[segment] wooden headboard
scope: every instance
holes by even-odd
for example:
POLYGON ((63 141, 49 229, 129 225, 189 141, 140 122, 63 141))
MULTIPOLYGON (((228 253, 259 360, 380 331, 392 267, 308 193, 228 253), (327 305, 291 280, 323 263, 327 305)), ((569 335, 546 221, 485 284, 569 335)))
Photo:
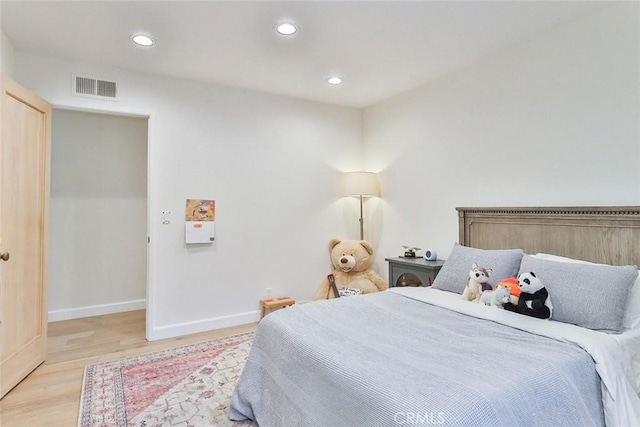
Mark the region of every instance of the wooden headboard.
POLYGON ((456 207, 459 214, 459 244, 484 249, 502 249, 519 248, 530 254, 542 252, 595 262, 616 265, 640 265, 640 206, 631 207, 505 207, 501 208, 487 207, 456 207))

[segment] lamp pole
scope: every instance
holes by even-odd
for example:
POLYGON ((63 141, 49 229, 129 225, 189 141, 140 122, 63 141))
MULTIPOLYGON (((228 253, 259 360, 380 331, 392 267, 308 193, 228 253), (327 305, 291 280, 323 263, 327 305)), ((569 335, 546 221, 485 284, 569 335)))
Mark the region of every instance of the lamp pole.
POLYGON ((363 215, 363 196, 361 195, 359 196, 360 202, 360 220, 359 218, 360 224, 360 240, 364 240, 363 224, 364 220, 363 215))
POLYGON ((360 224, 360 239, 364 241, 364 219, 363 208, 364 198, 371 197, 380 197, 380 189, 378 179, 376 174, 372 172, 359 171, 357 172, 350 172, 346 173, 345 182, 345 186, 343 194, 345 196, 359 197, 360 207, 360 216, 359 220, 360 224))

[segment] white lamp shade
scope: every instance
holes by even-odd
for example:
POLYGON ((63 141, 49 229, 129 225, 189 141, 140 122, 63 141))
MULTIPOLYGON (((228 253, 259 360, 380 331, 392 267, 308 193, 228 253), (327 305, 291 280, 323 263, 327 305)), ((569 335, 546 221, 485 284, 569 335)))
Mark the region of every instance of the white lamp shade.
POLYGON ((380 187, 377 175, 372 172, 350 172, 345 174, 345 181, 344 196, 353 196, 376 197, 380 197, 380 187))

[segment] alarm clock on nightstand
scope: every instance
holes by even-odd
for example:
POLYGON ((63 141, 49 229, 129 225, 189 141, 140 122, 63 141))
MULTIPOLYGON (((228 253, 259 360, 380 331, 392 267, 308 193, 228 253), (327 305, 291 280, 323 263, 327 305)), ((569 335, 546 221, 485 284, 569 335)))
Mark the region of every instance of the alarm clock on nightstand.
POLYGON ((433 261, 437 260, 437 253, 434 249, 430 249, 428 248, 424 250, 424 259, 429 261, 433 261))

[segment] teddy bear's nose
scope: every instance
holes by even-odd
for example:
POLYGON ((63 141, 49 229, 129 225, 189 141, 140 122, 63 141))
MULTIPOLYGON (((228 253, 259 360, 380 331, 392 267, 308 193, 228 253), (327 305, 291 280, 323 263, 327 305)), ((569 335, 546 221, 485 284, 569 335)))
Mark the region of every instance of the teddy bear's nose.
POLYGON ((480 277, 480 273, 476 273, 476 275, 475 273, 476 277, 480 277))
POLYGON ((348 263, 348 259, 343 257, 343 258, 340 259, 340 263, 344 264, 348 263))

